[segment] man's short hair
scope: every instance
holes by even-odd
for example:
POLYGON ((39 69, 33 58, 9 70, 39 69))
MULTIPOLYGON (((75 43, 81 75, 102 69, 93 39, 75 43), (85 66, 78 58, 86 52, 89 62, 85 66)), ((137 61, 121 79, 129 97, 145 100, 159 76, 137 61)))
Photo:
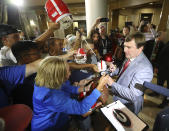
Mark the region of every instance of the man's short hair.
POLYGON ((129 42, 133 40, 134 38, 136 45, 136 47, 139 48, 145 45, 145 38, 144 34, 140 32, 136 32, 136 33, 129 35, 126 37, 125 42, 129 42))
POLYGON ((24 53, 28 53, 31 49, 36 49, 38 52, 39 47, 38 49, 38 44, 36 42, 28 40, 24 40, 26 41, 19 41, 11 47, 12 52, 15 57, 17 61, 21 61, 20 60, 23 56, 24 53))
POLYGON ((2 38, 4 36, 15 33, 18 33, 18 30, 13 26, 5 24, 0 24, 0 38, 2 38))

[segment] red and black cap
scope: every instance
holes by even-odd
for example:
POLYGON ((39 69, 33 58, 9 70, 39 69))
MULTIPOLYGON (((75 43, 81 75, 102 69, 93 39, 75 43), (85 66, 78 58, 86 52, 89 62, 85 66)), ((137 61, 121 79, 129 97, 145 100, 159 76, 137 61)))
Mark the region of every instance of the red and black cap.
POLYGON ((112 62, 113 61, 112 54, 110 53, 106 54, 105 54, 103 58, 106 62, 112 62))

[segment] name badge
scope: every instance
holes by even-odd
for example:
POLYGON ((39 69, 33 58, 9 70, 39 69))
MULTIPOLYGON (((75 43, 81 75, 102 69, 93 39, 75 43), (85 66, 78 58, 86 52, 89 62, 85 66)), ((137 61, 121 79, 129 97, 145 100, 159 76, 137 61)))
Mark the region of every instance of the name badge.
POLYGON ((103 54, 104 56, 107 52, 107 49, 103 49, 103 54))

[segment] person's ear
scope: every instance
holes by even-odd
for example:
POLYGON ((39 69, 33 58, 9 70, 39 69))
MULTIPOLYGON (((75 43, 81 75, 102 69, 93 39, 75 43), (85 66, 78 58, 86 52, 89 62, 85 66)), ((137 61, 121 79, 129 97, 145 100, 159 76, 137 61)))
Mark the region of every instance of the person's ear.
POLYGON ((144 47, 144 46, 142 46, 141 48, 143 51, 144 47))
POLYGON ((54 48, 50 48, 49 51, 49 55, 51 56, 55 56, 56 52, 54 48))
POLYGON ((141 50, 139 51, 143 51, 144 47, 145 46, 141 46, 139 49, 141 50))
POLYGON ((6 43, 7 39, 7 37, 2 37, 2 41, 3 45, 6 43))

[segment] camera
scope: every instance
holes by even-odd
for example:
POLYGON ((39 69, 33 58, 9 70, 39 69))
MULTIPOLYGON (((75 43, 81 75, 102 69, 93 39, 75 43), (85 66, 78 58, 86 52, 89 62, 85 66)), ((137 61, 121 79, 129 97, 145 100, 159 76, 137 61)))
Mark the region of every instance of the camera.
POLYGON ((100 22, 109 22, 109 19, 107 18, 102 18, 101 17, 100 22))
POLYGON ((100 76, 105 75, 103 74, 107 75, 112 76, 112 72, 108 69, 104 71, 102 71, 100 72, 100 76))

